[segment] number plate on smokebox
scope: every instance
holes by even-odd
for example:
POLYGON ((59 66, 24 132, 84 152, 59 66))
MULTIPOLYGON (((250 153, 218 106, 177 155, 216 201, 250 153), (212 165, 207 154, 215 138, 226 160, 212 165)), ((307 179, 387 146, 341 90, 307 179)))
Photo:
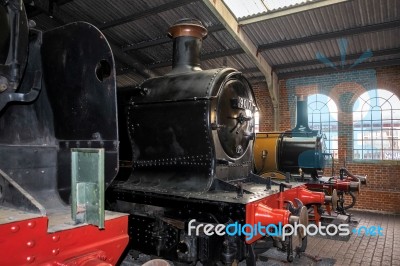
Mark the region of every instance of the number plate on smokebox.
POLYGON ((241 109, 249 110, 252 111, 254 110, 254 106, 253 101, 246 98, 239 97, 236 99, 231 99, 231 102, 232 108, 241 109))

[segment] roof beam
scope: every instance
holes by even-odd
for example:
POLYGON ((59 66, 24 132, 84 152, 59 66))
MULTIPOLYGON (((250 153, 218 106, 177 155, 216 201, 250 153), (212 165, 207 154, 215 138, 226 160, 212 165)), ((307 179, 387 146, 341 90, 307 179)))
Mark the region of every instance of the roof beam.
POLYGON ((144 11, 141 11, 131 15, 120 18, 115 20, 109 21, 99 25, 98 26, 99 29, 103 30, 130 22, 144 18, 150 16, 169 10, 194 2, 198 1, 200 0, 176 0, 172 2, 171 2, 152 8, 148 9, 144 11))
MULTIPOLYGON (((240 72, 244 74, 251 73, 259 72, 261 71, 257 68, 244 68, 246 69, 241 69, 240 72)), ((263 77, 263 78, 265 82, 265 77, 263 77)))
MULTIPOLYGON (((242 48, 238 48, 236 49, 232 49, 221 51, 214 52, 200 55, 201 60, 207 60, 217 58, 239 54, 244 53, 243 49, 242 48)), ((172 65, 172 61, 170 60, 166 61, 152 64, 148 66, 149 69, 153 69, 158 68, 170 66, 172 65)))
MULTIPOLYGON (((273 66, 273 69, 277 71, 284 69, 299 67, 317 65, 324 64, 324 63, 316 59, 312 60, 305 61, 283 64, 281 64, 273 66)), ((392 48, 394 49, 388 49, 382 50, 372 51, 374 57, 390 55, 395 55, 400 54, 400 49, 396 48, 392 48)), ((364 53, 358 53, 354 54, 346 55, 346 60, 355 60, 359 58, 364 53)), ((337 63, 342 61, 342 60, 341 56, 336 56, 334 57, 327 58, 333 63, 337 63)))
POLYGON ((280 48, 297 45, 313 42, 329 39, 337 38, 341 38, 345 36, 362 34, 363 33, 378 31, 387 30, 395 28, 400 27, 400 20, 395 20, 393 21, 387 22, 357 27, 347 29, 338 31, 319 34, 309 36, 300 38, 292 39, 265 44, 263 44, 258 46, 258 51, 262 51, 271 49, 280 48))
POLYGON ((327 74, 347 72, 349 71, 365 69, 372 68, 390 66, 400 65, 400 58, 397 59, 387 60, 363 63, 354 67, 350 69, 348 68, 352 65, 351 64, 345 65, 345 69, 335 69, 328 67, 319 69, 307 70, 297 71, 278 74, 279 78, 280 79, 297 78, 295 77, 313 76, 327 74))
POLYGON ((265 77, 263 76, 255 76, 257 77, 253 77, 247 78, 250 83, 252 84, 262 82, 266 82, 265 77))
MULTIPOLYGON (((171 38, 164 36, 157 39, 155 39, 148 41, 143 42, 135 44, 131 44, 126 46, 122 48, 122 51, 126 52, 126 51, 143 49, 146 48, 163 44, 171 42, 171 38)), ((207 29, 209 33, 218 31, 225 30, 225 28, 222 24, 218 24, 218 25, 211 26, 207 28, 207 29)))
POLYGON ((280 9, 281 10, 271 11, 265 12, 264 14, 252 16, 247 18, 239 19, 239 25, 243 25, 260 22, 263 21, 275 18, 289 15, 314 9, 323 7, 349 1, 347 0, 328 0, 326 1, 318 1, 310 3, 306 3, 302 5, 280 9))
POLYGON ((242 48, 239 48, 235 49, 230 49, 222 51, 213 52, 201 55, 200 56, 201 60, 207 60, 222 57, 235 55, 239 54, 244 53, 243 49, 242 48))
POLYGON ((125 53, 116 45, 109 42, 110 45, 114 55, 118 60, 133 68, 132 69, 132 70, 147 79, 148 78, 156 76, 151 70, 147 68, 137 60, 131 56, 125 53))
POLYGON ((274 92, 272 77, 272 68, 259 52, 257 48, 254 44, 249 37, 241 28, 235 18, 230 11, 225 5, 222 0, 203 0, 204 3, 218 19, 225 27, 228 31, 239 44, 255 65, 259 68, 260 72, 264 75, 266 80, 268 89, 270 93, 272 99, 276 99, 273 102, 275 108, 278 104, 277 98, 274 92))

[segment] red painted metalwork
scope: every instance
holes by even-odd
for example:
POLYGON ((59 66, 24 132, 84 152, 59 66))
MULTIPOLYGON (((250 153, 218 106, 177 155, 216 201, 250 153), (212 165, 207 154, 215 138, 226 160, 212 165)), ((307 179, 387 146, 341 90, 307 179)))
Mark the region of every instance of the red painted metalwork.
POLYGON ((313 205, 313 218, 310 218, 309 216, 309 220, 313 220, 315 223, 316 224, 318 225, 319 224, 321 220, 321 216, 318 211, 318 207, 317 205, 313 205))
POLYGON ((48 217, 42 217, 26 220, 12 222, 0 225, 0 248, 2 255, 0 258, 0 265, 4 266, 8 265, 12 266, 17 265, 69 266, 76 265, 85 266, 98 265, 107 266, 116 264, 129 241, 128 231, 128 216, 125 215, 110 219, 105 221, 105 229, 101 230, 98 227, 90 225, 84 225, 70 229, 62 230, 52 233, 47 233, 48 217))
MULTIPOLYGON (((321 204, 325 204, 325 194, 321 192, 316 192, 308 190, 305 186, 298 186, 270 196, 261 200, 247 204, 246 207, 246 224, 255 225, 259 223, 264 226, 272 224, 278 225, 280 222, 283 225, 290 223, 289 219, 291 215, 289 211, 285 209, 285 201, 290 201, 295 202, 294 199, 297 198, 305 205, 315 205, 314 211, 317 210, 317 205, 321 204)), ((263 237, 259 234, 254 236, 251 240, 245 242, 250 244, 263 237)))
POLYGON ((325 202, 325 194, 321 192, 317 192, 311 191, 306 188, 306 186, 301 186, 288 190, 281 194, 283 194, 284 201, 290 201, 294 202, 295 197, 296 198, 298 199, 305 205, 320 204, 324 204, 325 202))
POLYGON ((325 194, 321 192, 311 191, 306 186, 302 185, 297 187, 289 189, 279 193, 274 194, 263 200, 265 204, 272 208, 283 209, 287 206, 285 202, 290 201, 296 204, 294 199, 297 198, 305 205, 321 204, 325 204, 325 194))
MULTIPOLYGON (((278 209, 267 206, 269 201, 273 197, 269 197, 263 199, 256 202, 250 203, 246 205, 246 223, 252 225, 257 225, 260 221, 260 224, 264 226, 268 226, 269 224, 273 224, 277 225, 280 223, 284 225, 289 223, 290 211, 283 209, 278 209)), ((263 236, 260 234, 256 234, 253 238, 248 241, 246 239, 246 244, 250 244, 256 241, 263 236)))
POLYGON ((328 195, 331 195, 334 189, 338 191, 348 192, 352 191, 359 192, 360 190, 360 183, 358 182, 351 181, 347 179, 342 180, 338 179, 333 179, 326 183, 319 184, 317 183, 309 183, 305 184, 306 187, 311 190, 326 191, 328 195))

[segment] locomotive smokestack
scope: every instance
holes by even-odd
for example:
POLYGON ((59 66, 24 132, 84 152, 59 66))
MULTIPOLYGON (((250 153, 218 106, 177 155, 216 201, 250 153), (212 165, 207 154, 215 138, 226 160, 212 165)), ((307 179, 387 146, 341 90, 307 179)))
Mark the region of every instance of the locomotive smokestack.
POLYGON ((202 41, 207 35, 207 29, 203 26, 201 22, 195 19, 187 19, 188 18, 177 21, 173 26, 169 27, 168 36, 174 39, 173 46, 173 60, 172 71, 168 74, 175 74, 187 72, 192 71, 197 71, 201 70, 200 65, 200 53, 202 41))
POLYGON ((304 95, 301 95, 297 96, 297 108, 296 113, 297 111, 296 117, 297 119, 296 123, 296 127, 291 131, 296 132, 312 132, 314 131, 309 128, 308 119, 307 103, 307 99, 304 95))

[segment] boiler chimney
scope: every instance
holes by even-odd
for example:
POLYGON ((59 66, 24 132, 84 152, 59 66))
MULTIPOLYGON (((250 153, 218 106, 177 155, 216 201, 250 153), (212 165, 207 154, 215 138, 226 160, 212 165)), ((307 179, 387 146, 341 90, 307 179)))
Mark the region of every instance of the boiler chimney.
POLYGON ((173 58, 172 71, 168 74, 175 74, 187 72, 192 71, 197 71, 202 70, 200 67, 200 53, 202 42, 202 40, 206 38, 207 34, 207 30, 200 21, 195 19, 186 18, 178 21, 173 25, 169 28, 168 35, 171 38, 173 38, 173 58))
POLYGON ((292 129, 292 132, 305 133, 315 133, 315 131, 310 129, 308 123, 307 98, 303 96, 305 95, 299 95, 298 97, 297 95, 297 99, 296 120, 296 125, 294 129, 292 129))

